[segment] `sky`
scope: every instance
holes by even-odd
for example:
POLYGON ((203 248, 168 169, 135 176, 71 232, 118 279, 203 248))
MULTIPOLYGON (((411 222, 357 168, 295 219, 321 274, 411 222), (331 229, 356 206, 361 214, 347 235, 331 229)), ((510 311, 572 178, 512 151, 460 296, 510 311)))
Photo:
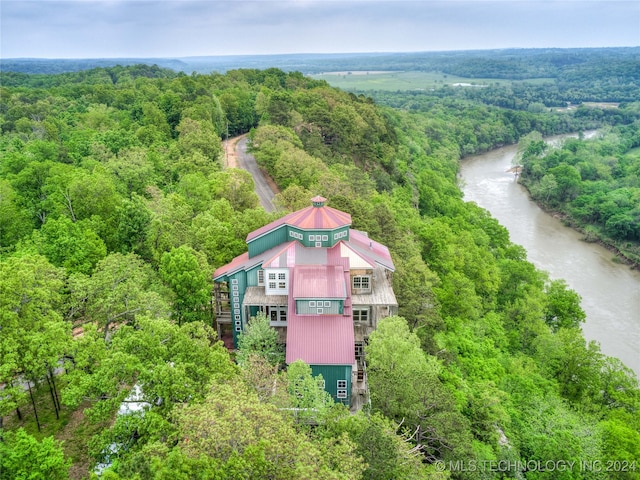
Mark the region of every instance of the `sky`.
POLYGON ((216 55, 243 55, 301 53, 406 52, 516 48, 640 46, 640 0, 504 0, 490 1, 480 0, 416 1, 394 0, 225 0, 106 0, 0 0, 0 58, 154 58, 216 55))

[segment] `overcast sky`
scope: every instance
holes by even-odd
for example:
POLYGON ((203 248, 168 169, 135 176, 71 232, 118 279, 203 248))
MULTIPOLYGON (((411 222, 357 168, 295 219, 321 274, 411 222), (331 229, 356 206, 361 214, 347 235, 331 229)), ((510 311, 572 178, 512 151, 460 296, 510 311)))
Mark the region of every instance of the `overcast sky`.
POLYGON ((534 47, 599 47, 640 45, 640 0, 540 0, 536 1, 504 0, 405 1, 335 0, 229 0, 225 1, 157 0, 98 1, 92 0, 0 0, 0 57, 5 58, 30 57, 55 58, 167 57, 250 54, 305 53, 395 52, 534 47))

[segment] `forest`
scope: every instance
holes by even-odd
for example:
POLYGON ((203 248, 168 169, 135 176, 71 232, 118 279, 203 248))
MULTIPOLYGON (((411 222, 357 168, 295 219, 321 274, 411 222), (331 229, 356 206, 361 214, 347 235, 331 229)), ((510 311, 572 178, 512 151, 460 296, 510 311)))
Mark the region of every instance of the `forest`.
POLYGON ((597 138, 588 141, 574 140, 565 142, 561 148, 548 151, 540 136, 533 133, 522 140, 520 158, 522 165, 522 181, 527 187, 535 200, 550 210, 563 213, 570 223, 587 233, 587 240, 600 241, 613 246, 632 262, 640 265, 640 147, 640 126, 637 121, 632 124, 605 129, 597 138))
MULTIPOLYGON (((637 216, 638 103, 620 98, 614 114, 590 107, 562 111, 505 105, 448 89, 426 93, 380 92, 368 96, 341 91, 296 71, 244 69, 192 76, 150 65, 99 68, 55 75, 0 74, 0 385, 0 478, 106 478, 458 479, 497 478, 558 479, 640 478, 640 388, 633 372, 583 337, 579 327, 585 316, 576 293, 528 263, 524 249, 512 243, 506 230, 482 208, 463 201, 456 177, 460 157, 521 140, 524 166, 541 179, 554 175, 554 190, 530 184, 554 201, 563 200, 564 178, 599 184, 572 185, 571 196, 568 212, 612 211, 601 227, 605 233, 628 233, 611 218, 637 216), (355 227, 389 247, 396 267, 393 281, 400 312, 382 322, 365 347, 372 405, 354 415, 327 399, 307 365, 297 362, 283 369, 272 332, 258 316, 244 333, 238 351, 230 354, 216 338, 211 296, 213 270, 244 251, 246 234, 288 212, 305 206, 315 194, 328 198, 330 206, 350 213, 355 227), (279 213, 269 214, 259 207, 252 179, 246 172, 225 168, 224 139, 249 132, 251 152, 279 186, 279 213), (533 136, 587 129, 605 128, 604 145, 575 141, 547 160, 533 136), (537 462, 575 462, 572 470, 533 468, 537 462), (116 414, 134 395, 146 408, 126 414, 116 414), (608 180, 621 191, 596 206, 596 199, 613 194, 608 180), (504 465, 529 465, 522 469, 500 469, 504 465)), ((529 101, 513 90, 515 103, 529 101)))

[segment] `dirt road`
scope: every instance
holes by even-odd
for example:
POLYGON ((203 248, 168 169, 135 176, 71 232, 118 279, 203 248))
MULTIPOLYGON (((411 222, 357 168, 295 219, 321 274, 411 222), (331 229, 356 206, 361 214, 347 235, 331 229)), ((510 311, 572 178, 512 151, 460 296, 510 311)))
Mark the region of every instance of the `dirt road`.
POLYGON ((256 194, 258 195, 262 207, 268 212, 274 212, 276 209, 274 202, 275 195, 278 191, 277 187, 271 178, 263 172, 257 164, 254 156, 247 152, 247 144, 248 140, 246 135, 232 138, 224 142, 226 163, 227 168, 239 168, 248 171, 252 176, 254 180, 256 194))

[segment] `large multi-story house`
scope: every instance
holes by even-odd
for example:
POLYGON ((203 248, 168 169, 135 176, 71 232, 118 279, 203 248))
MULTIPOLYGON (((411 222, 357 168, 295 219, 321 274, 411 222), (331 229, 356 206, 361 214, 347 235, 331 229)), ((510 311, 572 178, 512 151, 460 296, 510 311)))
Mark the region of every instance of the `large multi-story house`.
POLYGON ((289 214, 249 234, 247 238, 248 251, 214 272, 217 330, 221 338, 233 338, 233 344, 237 346, 238 335, 250 319, 260 311, 266 313, 272 327, 279 332, 280 341, 285 344, 287 364, 301 359, 310 365, 314 375, 322 374, 326 389, 336 401, 357 408, 368 396, 363 347, 379 320, 397 312, 397 303, 391 284, 394 267, 388 248, 369 238, 365 232, 351 229, 351 218, 349 214, 327 206, 325 198, 318 196, 312 199, 312 206, 289 214))

